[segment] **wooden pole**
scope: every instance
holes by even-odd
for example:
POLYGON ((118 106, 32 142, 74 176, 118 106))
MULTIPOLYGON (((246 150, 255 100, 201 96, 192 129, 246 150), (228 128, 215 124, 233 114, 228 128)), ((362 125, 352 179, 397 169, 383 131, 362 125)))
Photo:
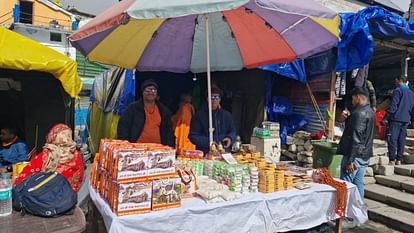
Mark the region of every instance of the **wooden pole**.
POLYGON ((336 72, 332 72, 330 83, 330 96, 329 107, 328 111, 332 114, 330 118, 328 120, 328 125, 327 130, 328 128, 328 138, 333 141, 334 137, 335 118, 336 110, 336 88, 335 90, 336 82, 336 72))

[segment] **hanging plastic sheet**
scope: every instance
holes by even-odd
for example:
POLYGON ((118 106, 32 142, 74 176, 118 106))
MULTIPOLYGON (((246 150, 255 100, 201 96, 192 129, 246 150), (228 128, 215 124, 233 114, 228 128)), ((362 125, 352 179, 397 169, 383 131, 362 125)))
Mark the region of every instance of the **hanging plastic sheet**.
POLYGON ((373 35, 385 38, 399 38, 411 43, 414 43, 414 23, 407 22, 404 18, 381 7, 375 6, 368 7, 356 13, 349 13, 341 14, 341 22, 340 26, 341 36, 341 40, 338 44, 338 58, 336 66, 336 71, 348 71, 362 67, 367 64, 368 64, 373 55, 374 49, 374 42, 373 35))
POLYGON ((305 83, 306 83, 309 77, 325 74, 331 72, 335 70, 337 55, 336 49, 330 49, 330 50, 317 54, 304 60, 300 59, 290 63, 286 63, 269 65, 260 67, 260 69, 274 72, 282 76, 305 83))
POLYGON ((134 101, 135 101, 135 86, 136 88, 134 72, 131 70, 126 70, 125 75, 124 83, 124 87, 120 96, 119 96, 117 101, 114 107, 114 113, 121 115, 126 109, 128 105, 134 101))
POLYGON ((309 77, 315 76, 319 75, 329 73, 335 70, 337 55, 336 49, 332 49, 315 55, 307 59, 305 59, 304 66, 305 64, 306 76, 309 77))
POLYGON ((292 114, 288 116, 284 116, 279 119, 280 127, 280 136, 282 146, 287 144, 287 138, 288 134, 292 134, 296 132, 302 128, 307 124, 308 124, 308 121, 304 116, 296 114, 292 114))
POLYGON ((288 77, 288 78, 299 81, 303 83, 307 83, 307 78, 305 70, 304 62, 302 59, 298 59, 290 63, 275 64, 259 67, 260 69, 274 72, 282 76, 288 77))

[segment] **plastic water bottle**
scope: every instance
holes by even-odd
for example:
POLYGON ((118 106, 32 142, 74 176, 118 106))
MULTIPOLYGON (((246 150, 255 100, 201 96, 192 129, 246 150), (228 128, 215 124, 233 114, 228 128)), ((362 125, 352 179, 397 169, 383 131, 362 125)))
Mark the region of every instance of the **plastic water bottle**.
POLYGON ((0 216, 6 216, 11 214, 12 212, 12 186, 7 174, 2 174, 2 176, 0 179, 0 216))

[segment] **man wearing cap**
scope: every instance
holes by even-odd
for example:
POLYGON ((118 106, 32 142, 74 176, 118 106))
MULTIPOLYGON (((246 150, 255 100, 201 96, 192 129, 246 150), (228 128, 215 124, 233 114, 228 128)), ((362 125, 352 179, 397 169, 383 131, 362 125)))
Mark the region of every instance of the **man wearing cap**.
POLYGON ((413 116, 414 114, 414 94, 406 83, 407 83, 407 79, 405 76, 401 76, 395 79, 396 89, 394 89, 392 96, 392 100, 389 108, 385 117, 381 122, 381 124, 386 125, 388 124, 388 149, 389 153, 390 165, 401 165, 401 161, 403 160, 403 156, 405 147, 407 130, 408 125, 414 120, 413 116))
POLYGON ((143 98, 138 101, 131 103, 120 118, 117 130, 117 135, 118 139, 127 140, 131 142, 146 143, 157 143, 170 146, 175 146, 175 140, 172 128, 171 118, 171 114, 167 107, 158 101, 158 86, 156 82, 152 80, 148 80, 143 83, 141 89, 143 98))
MULTIPOLYGON (((226 150, 230 149, 233 142, 235 142, 236 136, 236 131, 233 120, 232 115, 227 111, 221 108, 220 104, 222 92, 218 87, 214 86, 211 89, 211 100, 206 100, 211 102, 212 107, 213 123, 213 129, 214 127, 213 138, 214 142, 221 143, 226 150)), ((210 150, 209 141, 209 119, 208 106, 206 103, 194 116, 191 121, 189 138, 192 143, 195 144, 197 149, 202 151, 207 154, 210 150)))
POLYGON ((375 125, 375 115, 369 103, 369 93, 366 88, 356 87, 351 92, 353 109, 352 113, 346 110, 342 111, 342 117, 346 118, 344 131, 338 147, 338 153, 343 155, 341 166, 341 179, 352 183, 356 185, 362 198, 364 197, 364 180, 365 170, 368 165, 370 157, 373 155, 373 144, 375 125))

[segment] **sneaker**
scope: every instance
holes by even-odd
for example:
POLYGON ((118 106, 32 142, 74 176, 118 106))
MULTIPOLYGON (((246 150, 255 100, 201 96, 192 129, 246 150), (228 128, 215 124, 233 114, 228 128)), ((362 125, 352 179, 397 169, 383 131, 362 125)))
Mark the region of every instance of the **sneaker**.
POLYGON ((395 165, 401 165, 401 161, 397 160, 395 163, 395 165))
POLYGON ((346 218, 346 219, 342 221, 342 225, 343 229, 349 229, 357 227, 357 225, 358 225, 356 221, 352 220, 353 219, 346 218))
POLYGON ((389 164, 387 165, 394 166, 395 166, 395 161, 389 161, 389 164))

